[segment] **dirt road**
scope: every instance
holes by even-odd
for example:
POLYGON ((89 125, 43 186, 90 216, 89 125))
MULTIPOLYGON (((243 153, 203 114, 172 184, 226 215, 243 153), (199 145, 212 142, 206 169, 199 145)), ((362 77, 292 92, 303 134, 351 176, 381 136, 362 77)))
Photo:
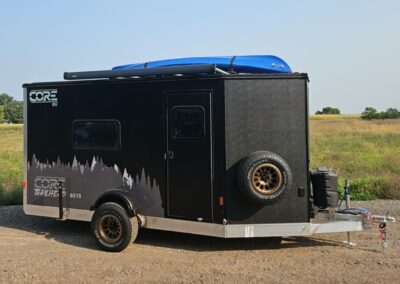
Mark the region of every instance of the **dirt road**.
MULTIPOLYGON (((136 243, 121 253, 107 253, 98 250, 90 236, 88 223, 78 222, 59 222, 45 218, 25 216, 20 206, 0 207, 0 283, 20 282, 24 283, 63 282, 81 283, 108 282, 133 283, 165 282, 206 283, 212 282, 239 283, 253 282, 273 283, 400 283, 400 223, 389 225, 389 251, 382 253, 376 231, 353 234, 357 247, 350 249, 340 243, 345 239, 345 234, 317 235, 311 238, 285 238, 280 249, 267 245, 265 239, 221 239, 149 230, 142 230, 136 243)), ((367 207, 380 214, 387 210, 400 220, 400 201, 356 202, 352 205, 367 207)))

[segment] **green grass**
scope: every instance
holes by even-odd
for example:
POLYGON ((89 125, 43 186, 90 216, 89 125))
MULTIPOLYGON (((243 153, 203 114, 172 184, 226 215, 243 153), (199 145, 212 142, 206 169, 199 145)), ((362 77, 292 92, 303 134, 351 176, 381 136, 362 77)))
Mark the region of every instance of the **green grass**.
POLYGON ((354 199, 366 200, 380 198, 400 198, 400 120, 379 120, 365 121, 360 119, 342 120, 333 119, 335 120, 327 120, 311 121, 310 125, 311 167, 317 167, 323 165, 337 170, 340 178, 340 186, 342 187, 346 178, 350 181, 354 199))
MULTIPOLYGON (((400 199, 400 120, 378 120, 366 121, 354 116, 334 116, 317 119, 312 118, 310 124, 310 137, 311 167, 327 166, 336 170, 339 175, 339 188, 343 188, 345 178, 351 182, 352 199, 365 200, 380 198, 400 199)), ((22 194, 21 185, 23 177, 22 171, 23 167, 22 134, 23 130, 22 125, 0 125, 0 204, 20 204, 22 200, 22 194)))
POLYGON ((5 190, 0 188, 0 205, 18 205, 22 204, 23 192, 22 188, 20 187, 16 187, 14 188, 9 190, 5 190))
POLYGON ((22 203, 22 191, 21 186, 23 178, 23 143, 22 139, 23 135, 23 129, 22 125, 0 125, 0 204, 18 204, 22 203))

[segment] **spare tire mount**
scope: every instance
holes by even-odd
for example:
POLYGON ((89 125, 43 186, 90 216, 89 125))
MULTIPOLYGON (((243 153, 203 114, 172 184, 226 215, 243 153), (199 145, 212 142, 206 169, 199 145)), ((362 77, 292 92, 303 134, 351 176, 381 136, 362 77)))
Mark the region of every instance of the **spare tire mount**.
POLYGON ((292 175, 290 168, 284 159, 278 155, 274 153, 266 151, 262 151, 258 152, 254 152, 240 162, 238 169, 238 174, 237 178, 239 189, 250 201, 262 204, 268 204, 279 198, 291 185, 292 175))

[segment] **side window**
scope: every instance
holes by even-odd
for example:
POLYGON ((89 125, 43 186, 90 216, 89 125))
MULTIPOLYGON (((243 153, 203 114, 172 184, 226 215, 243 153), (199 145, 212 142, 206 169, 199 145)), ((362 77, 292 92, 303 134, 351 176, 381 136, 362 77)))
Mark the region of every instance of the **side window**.
POLYGON ((204 108, 200 106, 174 106, 171 111, 172 124, 171 133, 173 139, 202 139, 205 134, 205 119, 204 108))
POLYGON ((120 125, 119 121, 115 120, 75 120, 72 125, 73 143, 73 149, 85 149, 108 150, 120 150, 120 125))

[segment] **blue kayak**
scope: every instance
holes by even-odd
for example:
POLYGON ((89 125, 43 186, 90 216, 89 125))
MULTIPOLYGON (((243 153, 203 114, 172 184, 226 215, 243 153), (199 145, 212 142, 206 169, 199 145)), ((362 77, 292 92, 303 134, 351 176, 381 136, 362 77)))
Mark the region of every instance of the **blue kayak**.
POLYGON ((251 55, 249 56, 231 56, 209 57, 196 57, 172 59, 153 61, 142 63, 137 63, 113 67, 114 70, 135 69, 150 68, 174 66, 178 66, 202 64, 216 64, 217 68, 230 72, 243 73, 292 73, 290 66, 282 59, 276 56, 270 55, 251 55))

